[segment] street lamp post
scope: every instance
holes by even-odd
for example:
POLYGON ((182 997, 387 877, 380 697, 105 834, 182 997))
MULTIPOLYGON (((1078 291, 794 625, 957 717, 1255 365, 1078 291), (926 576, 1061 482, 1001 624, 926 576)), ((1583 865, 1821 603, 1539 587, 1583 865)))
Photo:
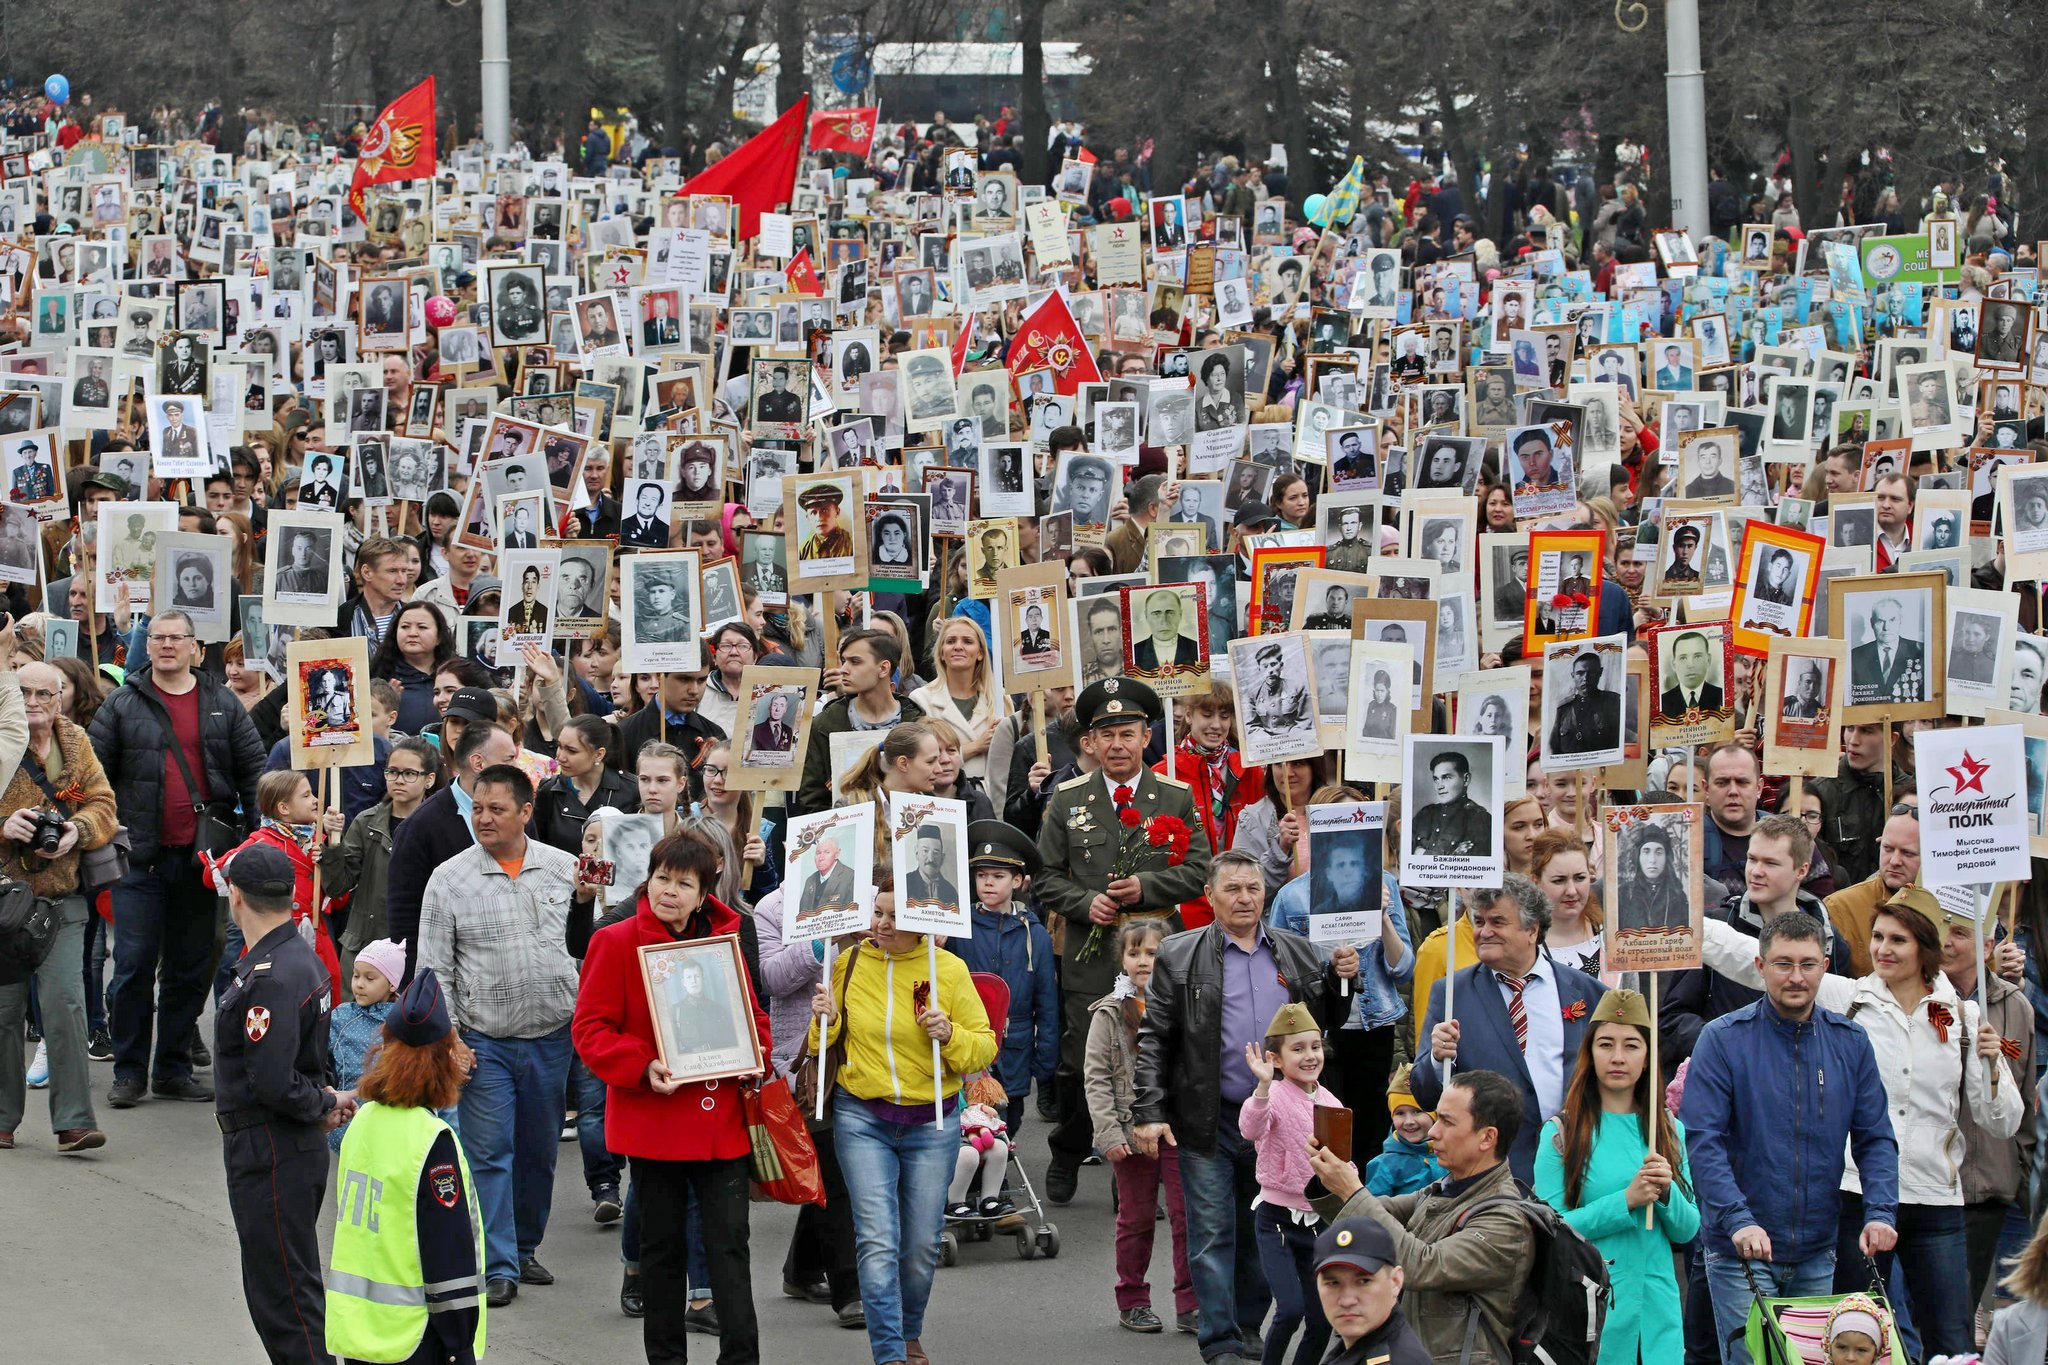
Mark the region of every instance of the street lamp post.
POLYGON ((1667 116, 1669 129, 1672 225, 1687 231, 1695 240, 1702 241, 1711 235, 1705 129, 1704 76, 1701 66, 1698 0, 1666 0, 1667 82, 1667 116))
POLYGON ((494 152, 506 152, 511 144, 509 101, 509 63, 507 33, 506 0, 481 0, 481 84, 483 135, 487 146, 494 152))

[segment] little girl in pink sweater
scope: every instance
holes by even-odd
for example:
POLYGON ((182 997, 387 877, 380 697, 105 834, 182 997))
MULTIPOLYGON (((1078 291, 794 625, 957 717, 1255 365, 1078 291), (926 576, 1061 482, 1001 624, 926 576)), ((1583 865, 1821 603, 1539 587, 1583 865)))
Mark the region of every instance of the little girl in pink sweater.
POLYGON ((1246 1043, 1246 1063, 1259 1085, 1240 1110, 1240 1132, 1256 1148, 1256 1175, 1260 1188, 1252 1209, 1254 1234, 1261 1264, 1273 1296, 1275 1316, 1264 1338, 1263 1365, 1280 1365, 1298 1326, 1304 1330, 1296 1362, 1321 1361, 1330 1333, 1313 1280, 1313 1245, 1320 1225, 1304 1192, 1313 1174, 1309 1156, 1316 1107, 1343 1107, 1318 1081, 1324 1062, 1324 1038, 1307 1006, 1296 1003, 1281 1007, 1269 1024, 1263 1044, 1246 1043))

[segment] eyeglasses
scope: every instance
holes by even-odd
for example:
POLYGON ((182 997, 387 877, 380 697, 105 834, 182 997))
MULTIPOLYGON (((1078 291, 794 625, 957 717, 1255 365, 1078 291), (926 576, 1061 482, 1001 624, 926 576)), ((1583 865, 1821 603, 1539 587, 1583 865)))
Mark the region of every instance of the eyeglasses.
POLYGON ((424 770, 388 767, 383 771, 387 780, 408 779, 420 779, 428 776, 424 770))
POLYGON ((191 633, 169 634, 150 633, 147 638, 150 644, 165 643, 174 644, 192 640, 196 637, 191 633))
POLYGON ((728 768, 721 766, 706 765, 701 770, 706 777, 716 775, 722 780, 727 776, 728 768))
POLYGON ((49 689, 23 688, 21 694, 26 702, 48 702, 58 700, 61 696, 61 692, 49 689))

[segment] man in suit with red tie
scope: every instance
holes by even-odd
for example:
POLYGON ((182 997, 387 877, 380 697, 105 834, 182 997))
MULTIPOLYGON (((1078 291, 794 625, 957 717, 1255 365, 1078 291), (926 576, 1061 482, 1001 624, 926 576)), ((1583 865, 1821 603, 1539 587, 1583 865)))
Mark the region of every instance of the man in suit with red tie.
POLYGON ((1431 1059, 1417 1063, 1411 1078, 1418 1106, 1433 1110, 1450 1075, 1473 1070, 1495 1071, 1515 1082, 1524 1095, 1524 1123, 1508 1156, 1517 1178, 1531 1185, 1537 1137, 1545 1117, 1558 1113, 1572 1078, 1582 1035, 1605 987, 1596 979, 1552 959, 1542 943, 1551 921, 1550 904, 1541 890, 1525 875, 1509 872, 1501 889, 1469 889, 1465 894, 1479 963, 1459 970, 1452 982, 1455 1009, 1446 1015, 1446 982, 1433 986, 1422 1035, 1430 1040, 1431 1059))

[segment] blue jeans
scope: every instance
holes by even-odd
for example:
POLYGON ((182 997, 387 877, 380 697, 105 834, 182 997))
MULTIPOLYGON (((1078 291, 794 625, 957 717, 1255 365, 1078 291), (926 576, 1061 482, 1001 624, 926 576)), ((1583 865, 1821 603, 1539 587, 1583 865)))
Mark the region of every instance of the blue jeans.
POLYGON ((188 853, 165 853, 155 867, 137 867, 112 888, 115 964, 110 995, 115 1078, 141 1080, 146 1073, 155 1084, 190 1078, 193 1069, 189 1044, 214 970, 215 929, 224 912, 216 895, 199 881, 199 869, 188 853))
POLYGON ((1188 1230, 1188 1258, 1202 1324, 1197 1344, 1205 1361, 1241 1349, 1242 1342, 1251 1340, 1265 1318, 1272 1297, 1258 1259, 1250 1205, 1257 1192, 1255 1148, 1239 1132, 1238 1121, 1241 1104, 1224 1101, 1218 1108, 1216 1147, 1207 1153, 1181 1146, 1179 1156, 1188 1230))
POLYGON ((587 1069, 579 1058, 572 1057, 570 1078, 572 1095, 577 1113, 577 1132, 586 1182, 594 1199, 602 1187, 619 1185, 622 1163, 606 1148, 604 1130, 606 1086, 587 1069))
POLYGON ((547 1228, 562 1121, 562 1100, 572 1048, 567 1024, 553 1033, 534 1039, 497 1038, 468 1031, 463 1037, 478 1057, 476 1070, 465 1087, 460 1103, 461 1131, 481 1209, 486 1245, 487 1279, 518 1279, 520 1262, 536 1253, 547 1228))
MULTIPOLYGON (((709 1259, 702 1229, 701 1211, 694 1190, 686 1190, 683 1196, 685 1207, 686 1274, 692 1303, 700 1303, 712 1297, 709 1259)), ((637 1181, 627 1185, 624 1201, 620 1245, 622 1263, 630 1270, 638 1270, 641 1258, 641 1208, 637 1181)))
MULTIPOLYGON (((1746 1343, 1747 1324, 1755 1298, 1744 1270, 1745 1262, 1733 1254, 1706 1248, 1704 1252, 1707 1279, 1713 1302, 1715 1330, 1721 1343, 1721 1359, 1725 1365, 1753 1365, 1746 1343)), ((1833 1291, 1835 1252, 1830 1248, 1797 1262, 1747 1262, 1759 1290, 1767 1297, 1823 1296, 1833 1291)))
POLYGON ((1303 1329, 1301 1343, 1293 1359, 1301 1365, 1322 1360, 1330 1333, 1315 1284, 1313 1247, 1319 1226, 1296 1223, 1284 1209, 1262 1204, 1253 1210, 1255 1237, 1260 1262, 1273 1297, 1274 1315, 1264 1341, 1261 1365, 1283 1365, 1297 1328, 1303 1329))
POLYGON ((84 931, 83 983, 89 1033, 105 1030, 108 1026, 105 966, 110 950, 110 925, 90 907, 84 931))
POLYGON ((832 1139, 848 1186, 856 1240, 859 1280, 872 1356, 877 1363, 905 1360, 905 1340, 920 1339, 936 1269, 946 1194, 960 1144, 957 1107, 940 1128, 929 1122, 898 1124, 878 1117, 862 1102, 841 1089, 834 1095, 832 1139))
MULTIPOLYGON (((1901 1336, 1916 1360, 1974 1350, 1973 1302, 1969 1293, 1966 1223, 1963 1207, 1901 1203, 1896 1212, 1898 1239, 1895 1251, 1878 1255, 1876 1269, 1898 1312, 1901 1336)), ((1845 1193, 1834 1289, 1840 1294, 1868 1288, 1871 1270, 1856 1245, 1864 1223, 1861 1197, 1845 1193)))

